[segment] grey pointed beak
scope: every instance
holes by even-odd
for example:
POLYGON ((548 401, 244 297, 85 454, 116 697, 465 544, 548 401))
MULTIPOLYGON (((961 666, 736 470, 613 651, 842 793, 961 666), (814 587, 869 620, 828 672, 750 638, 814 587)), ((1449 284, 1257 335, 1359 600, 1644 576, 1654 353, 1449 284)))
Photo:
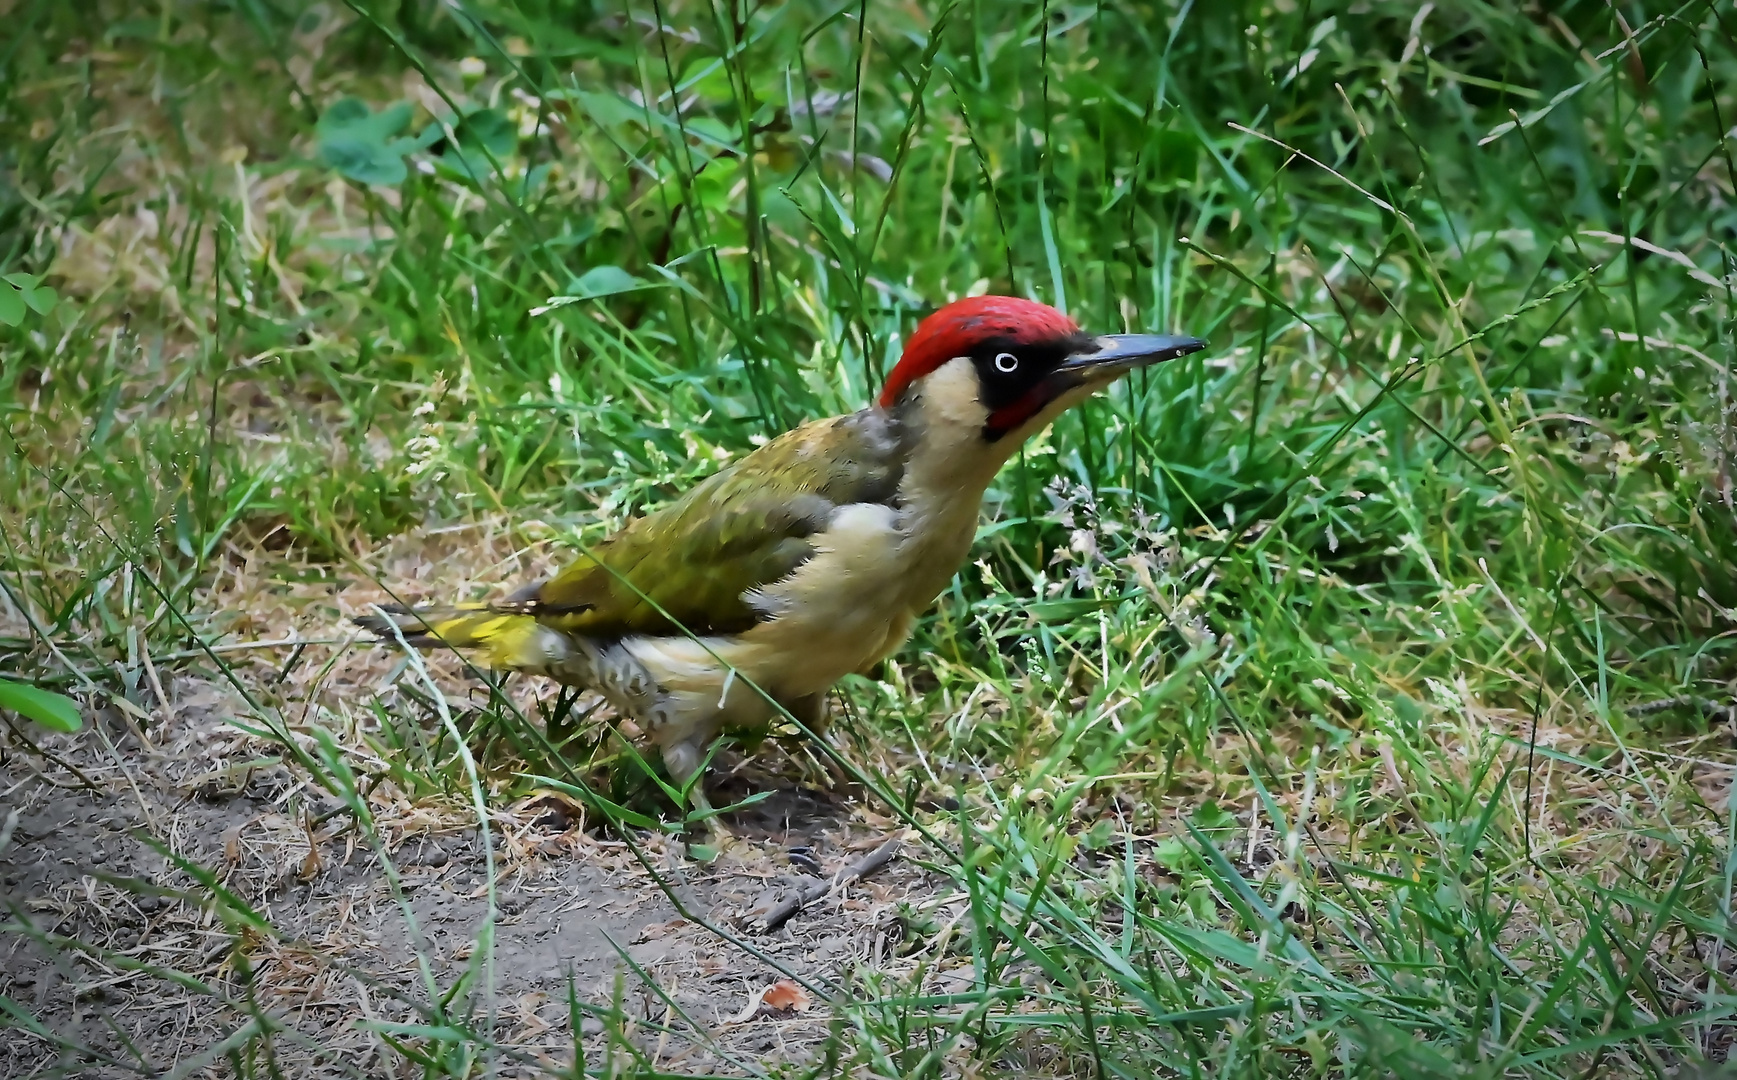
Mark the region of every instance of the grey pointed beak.
POLYGON ((1060 369, 1091 378, 1119 375, 1133 369, 1181 357, 1205 349, 1207 342, 1199 338, 1164 335, 1131 334, 1099 336, 1093 340, 1093 348, 1073 354, 1062 364, 1060 369))

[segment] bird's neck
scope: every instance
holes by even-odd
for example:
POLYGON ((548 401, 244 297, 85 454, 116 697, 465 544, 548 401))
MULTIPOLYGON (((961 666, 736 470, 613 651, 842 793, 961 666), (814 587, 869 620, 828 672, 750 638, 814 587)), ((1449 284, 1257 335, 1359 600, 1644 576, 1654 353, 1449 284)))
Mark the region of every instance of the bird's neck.
POLYGON ((886 411, 878 410, 898 432, 897 440, 904 454, 904 480, 900 487, 900 502, 955 507, 974 515, 986 488, 1006 461, 1029 439, 1096 389, 1086 384, 1051 401, 1017 427, 992 440, 985 435, 991 411, 982 403, 979 379, 969 358, 957 358, 935 370, 909 395, 886 411))
POLYGON ((898 428, 905 461, 897 496, 902 540, 899 556, 907 571, 911 605, 924 607, 942 590, 968 554, 975 536, 983 495, 1002 465, 1023 439, 985 440, 983 433, 988 412, 979 400, 976 376, 968 362, 955 361, 926 377, 920 391, 887 411, 888 420, 898 428))

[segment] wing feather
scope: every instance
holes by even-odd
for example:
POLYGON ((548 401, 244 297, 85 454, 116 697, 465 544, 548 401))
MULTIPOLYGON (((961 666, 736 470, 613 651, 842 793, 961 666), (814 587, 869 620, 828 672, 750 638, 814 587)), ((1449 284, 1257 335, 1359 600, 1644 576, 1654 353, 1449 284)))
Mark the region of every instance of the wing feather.
POLYGON ((677 623, 695 633, 735 633, 769 617, 751 603, 749 594, 788 575, 816 553, 810 538, 824 530, 838 508, 852 503, 889 501, 895 497, 903 469, 904 448, 894 420, 876 409, 798 426, 707 479, 674 503, 633 521, 553 577, 513 593, 497 608, 535 616, 540 622, 565 631, 603 637, 680 632, 677 623))

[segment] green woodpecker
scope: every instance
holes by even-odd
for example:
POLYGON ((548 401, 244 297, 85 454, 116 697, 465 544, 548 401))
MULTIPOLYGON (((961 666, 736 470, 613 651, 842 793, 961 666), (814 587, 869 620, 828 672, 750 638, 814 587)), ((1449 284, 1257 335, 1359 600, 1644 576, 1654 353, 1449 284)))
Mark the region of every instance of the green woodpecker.
POLYGON ((382 611, 355 621, 384 638, 405 634, 410 643, 479 649, 491 667, 534 673, 597 692, 653 739, 673 780, 688 783, 721 731, 763 731, 778 713, 768 697, 813 728, 821 725, 828 689, 847 673, 865 672, 896 650, 969 553, 986 487, 1016 448, 1062 413, 1135 368, 1194 352, 1206 344, 1195 338, 1142 335, 1091 336, 1056 309, 1014 297, 984 296, 953 302, 921 322, 874 404, 858 412, 800 425, 719 471, 670 505, 631 522, 559 573, 490 603, 382 611))

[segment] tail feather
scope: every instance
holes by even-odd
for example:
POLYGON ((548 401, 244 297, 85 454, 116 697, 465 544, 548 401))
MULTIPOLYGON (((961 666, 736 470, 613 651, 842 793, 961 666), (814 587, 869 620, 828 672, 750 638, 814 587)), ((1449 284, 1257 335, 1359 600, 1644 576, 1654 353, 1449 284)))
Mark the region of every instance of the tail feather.
POLYGON ((406 644, 418 647, 444 646, 457 649, 476 649, 484 651, 490 666, 505 669, 539 667, 549 659, 543 637, 548 632, 533 616, 500 612, 482 604, 457 604, 412 608, 383 604, 381 612, 353 617, 354 623, 385 641, 403 639, 406 644))

